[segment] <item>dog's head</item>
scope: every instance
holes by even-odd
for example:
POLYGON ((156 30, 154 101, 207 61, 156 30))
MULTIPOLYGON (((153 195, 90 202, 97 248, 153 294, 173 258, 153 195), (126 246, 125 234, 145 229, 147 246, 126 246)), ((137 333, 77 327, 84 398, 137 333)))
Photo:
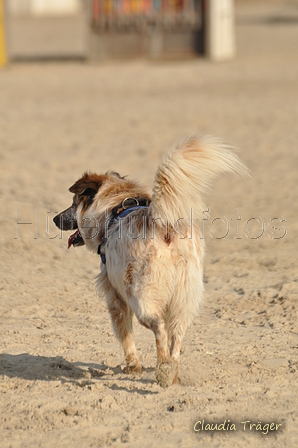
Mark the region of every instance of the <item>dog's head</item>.
MULTIPOLYGON (((107 179, 108 175, 99 175, 91 173, 85 173, 77 182, 69 188, 69 191, 74 194, 73 198, 73 202, 70 207, 54 217, 53 221, 59 229, 67 231, 68 230, 75 230, 77 231, 68 238, 68 249, 72 245, 75 247, 80 246, 85 244, 85 241, 83 237, 84 233, 79 230, 85 223, 80 221, 82 220, 81 216, 92 205, 94 198, 103 184, 107 179)), ((112 173, 116 175, 120 177, 117 173, 112 173)))
POLYGON ((99 175, 92 173, 86 173, 73 185, 68 189, 74 195, 72 205, 67 209, 54 217, 53 221, 60 230, 77 230, 68 238, 68 249, 72 246, 77 247, 86 244, 90 250, 96 251, 105 234, 105 229, 111 210, 127 197, 147 197, 149 202, 151 198, 147 188, 141 186, 137 183, 120 176, 118 173, 111 171, 103 175, 99 175))

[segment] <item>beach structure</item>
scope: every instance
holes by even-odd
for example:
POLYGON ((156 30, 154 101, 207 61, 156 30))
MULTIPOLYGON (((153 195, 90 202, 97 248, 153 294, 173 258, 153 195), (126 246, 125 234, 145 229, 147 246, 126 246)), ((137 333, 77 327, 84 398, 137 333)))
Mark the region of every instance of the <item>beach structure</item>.
POLYGON ((0 67, 2 67, 6 66, 7 62, 6 40, 5 17, 4 4, 3 0, 0 0, 0 67))
POLYGON ((113 57, 122 56, 145 55, 150 58, 156 59, 161 58, 190 57, 204 52, 204 10, 204 2, 200 0, 90 0, 88 15, 91 20, 91 53, 99 58, 105 58, 108 54, 113 57))
POLYGON ((9 52, 11 59, 42 58, 59 57, 66 58, 75 56, 99 61, 108 58, 122 58, 145 57, 152 59, 169 59, 194 57, 199 54, 205 55, 214 60, 224 60, 235 56, 234 19, 233 0, 50 0, 7 0, 9 31, 9 52))

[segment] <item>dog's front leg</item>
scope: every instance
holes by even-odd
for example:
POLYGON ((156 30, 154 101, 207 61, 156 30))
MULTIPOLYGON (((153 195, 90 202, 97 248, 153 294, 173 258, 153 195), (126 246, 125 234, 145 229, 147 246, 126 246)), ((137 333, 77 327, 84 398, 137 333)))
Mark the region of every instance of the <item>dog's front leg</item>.
POLYGON ((132 319, 133 315, 132 311, 122 299, 118 295, 116 291, 111 290, 107 296, 107 304, 111 317, 113 328, 116 336, 120 341, 124 351, 126 362, 126 373, 139 373, 143 370, 139 360, 135 344, 133 334, 132 319))

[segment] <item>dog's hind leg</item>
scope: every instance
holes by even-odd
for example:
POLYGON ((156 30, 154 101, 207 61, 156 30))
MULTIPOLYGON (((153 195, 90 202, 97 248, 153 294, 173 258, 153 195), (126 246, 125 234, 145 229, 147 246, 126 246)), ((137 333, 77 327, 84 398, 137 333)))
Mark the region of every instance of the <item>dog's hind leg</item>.
POLYGON ((174 362, 175 370, 175 376, 173 381, 174 385, 178 383, 178 373, 180 354, 183 349, 182 343, 187 327, 179 326, 173 333, 172 337, 170 353, 173 364, 174 362))
POLYGON ((167 387, 173 384, 173 382, 175 375, 175 366, 171 360, 169 348, 168 343, 168 331, 164 320, 160 318, 149 318, 145 319, 143 318, 139 320, 142 325, 150 329, 154 332, 156 341, 157 353, 157 359, 156 378, 158 383, 163 387, 167 387))
POLYGON ((138 356, 134 340, 132 322, 133 312, 123 300, 119 296, 116 291, 111 288, 110 292, 106 296, 107 305, 110 313, 113 327, 116 336, 120 341, 124 351, 126 362, 126 373, 140 373, 142 369, 138 356))

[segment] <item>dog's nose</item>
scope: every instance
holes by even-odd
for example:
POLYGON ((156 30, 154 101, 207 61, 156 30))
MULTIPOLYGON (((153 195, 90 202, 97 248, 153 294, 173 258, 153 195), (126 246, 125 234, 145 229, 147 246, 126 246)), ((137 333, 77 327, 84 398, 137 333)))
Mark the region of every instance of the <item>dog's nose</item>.
POLYGON ((59 226, 60 219, 60 215, 56 215, 53 219, 54 222, 57 227, 59 226))

